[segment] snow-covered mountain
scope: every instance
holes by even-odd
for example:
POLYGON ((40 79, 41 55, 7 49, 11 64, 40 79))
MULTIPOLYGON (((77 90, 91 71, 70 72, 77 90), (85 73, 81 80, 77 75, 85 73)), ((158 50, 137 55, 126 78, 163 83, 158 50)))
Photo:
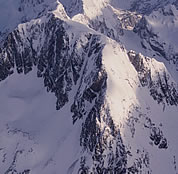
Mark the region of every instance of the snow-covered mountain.
POLYGON ((0 5, 0 116, 0 174, 113 174, 177 174, 178 142, 177 134, 178 112, 178 62, 177 37, 178 1, 174 0, 138 0, 59 0, 1 0, 0 5))

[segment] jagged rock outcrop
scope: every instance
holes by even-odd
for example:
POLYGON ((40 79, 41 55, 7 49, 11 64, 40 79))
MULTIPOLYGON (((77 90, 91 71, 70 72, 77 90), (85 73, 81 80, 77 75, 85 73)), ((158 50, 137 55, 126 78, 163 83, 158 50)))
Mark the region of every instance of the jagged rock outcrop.
POLYGON ((158 73, 157 69, 156 71, 151 67, 152 61, 151 59, 140 54, 137 54, 133 51, 129 51, 128 54, 130 60, 133 65, 138 73, 138 75, 140 82, 143 87, 147 85, 150 91, 150 94, 153 98, 155 100, 159 103, 162 103, 164 106, 168 104, 177 106, 178 102, 177 97, 178 99, 178 90, 177 92, 178 87, 177 87, 176 83, 170 80, 170 75, 166 72, 166 68, 164 66, 158 73))

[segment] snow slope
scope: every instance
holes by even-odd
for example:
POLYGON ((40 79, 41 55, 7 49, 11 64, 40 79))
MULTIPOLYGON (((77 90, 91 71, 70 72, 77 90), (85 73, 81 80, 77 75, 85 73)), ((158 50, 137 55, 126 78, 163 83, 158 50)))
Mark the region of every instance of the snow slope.
POLYGON ((78 132, 81 128, 72 129, 71 114, 67 107, 60 112, 55 110, 55 96, 46 92, 42 79, 36 78, 36 70, 34 70, 26 75, 19 75, 16 73, 1 83, 1 94, 0 92, 1 100, 1 139, 1 173, 8 173, 13 171, 23 172, 30 170, 31 173, 53 173, 60 169, 60 173, 67 173, 66 169, 73 161, 78 153, 79 147, 79 141, 78 132), (64 160, 59 160, 62 156, 64 160), (65 153, 67 149, 68 153, 65 153))

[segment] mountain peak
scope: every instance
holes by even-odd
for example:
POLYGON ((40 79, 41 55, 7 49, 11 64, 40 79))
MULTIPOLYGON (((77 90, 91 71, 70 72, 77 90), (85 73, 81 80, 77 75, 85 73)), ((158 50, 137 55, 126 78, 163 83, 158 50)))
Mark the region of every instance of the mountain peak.
POLYGON ((2 174, 50 174, 54 173, 69 174, 133 174, 137 173, 166 174, 177 174, 178 142, 177 138, 178 88, 178 81, 177 64, 178 56, 176 36, 177 26, 177 1, 169 0, 164 1, 156 0, 127 0, 100 0, 96 1, 90 0, 59 0, 19 0, 12 2, 12 0, 3 0, 0 4, 0 41, 0 133, 0 170, 2 174))

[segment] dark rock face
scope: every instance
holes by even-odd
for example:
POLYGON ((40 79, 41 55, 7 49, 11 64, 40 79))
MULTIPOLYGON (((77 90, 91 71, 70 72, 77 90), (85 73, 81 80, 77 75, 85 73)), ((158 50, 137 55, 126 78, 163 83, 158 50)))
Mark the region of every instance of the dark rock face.
POLYGON ((71 1, 67 0, 59 0, 63 5, 68 16, 72 17, 71 18, 76 15, 84 12, 83 7, 83 1, 81 0, 71 0, 73 1, 69 0, 71 1))
POLYGON ((176 9, 178 9, 178 0, 177 0, 172 4, 175 5, 176 9))
MULTIPOLYGON (((100 104, 98 103, 97 107, 93 107, 85 121, 85 122, 82 127, 81 137, 80 141, 85 150, 92 154, 91 156, 92 160, 92 168, 87 167, 87 164, 82 164, 80 169, 78 170, 81 172, 92 173, 96 174, 101 173, 105 174, 108 173, 122 173, 122 174, 126 173, 127 155, 125 148, 123 144, 119 130, 120 129, 117 129, 112 119, 108 110, 106 109, 105 113, 103 116, 101 109, 99 109, 100 104), (101 124, 103 125, 104 123, 105 130, 101 129, 101 124)), ((84 159, 85 159, 85 155, 81 159, 81 164, 84 159)))
POLYGON ((65 105, 68 100, 68 93, 71 89, 72 84, 77 82, 84 58, 77 55, 74 50, 77 43, 75 43, 73 52, 69 54, 69 39, 63 27, 63 21, 54 18, 54 16, 50 16, 47 23, 37 24, 26 29, 30 31, 24 31, 24 27, 21 32, 17 29, 12 33, 8 37, 6 42, 5 42, 3 50, 1 54, 0 80, 4 80, 7 76, 13 73, 13 68, 16 67, 17 72, 25 74, 32 70, 33 66, 37 66, 37 73, 38 77, 43 77, 44 81, 44 85, 47 87, 47 91, 54 92, 57 98, 56 107, 58 109, 65 105), (40 43, 36 49, 34 47, 34 42, 38 40, 40 43), (29 32, 29 37, 24 34, 24 32, 29 32), (43 39, 43 45, 40 45, 43 39), (44 33, 44 38, 43 36, 41 33, 44 33), (3 56, 6 55, 6 57, 3 56))
MULTIPOLYGON (((116 23, 118 24, 115 26, 113 26, 113 28, 107 26, 105 18, 99 20, 97 19, 91 20, 89 26, 91 28, 98 32, 99 32, 117 41, 119 41, 119 38, 122 34, 123 36, 123 29, 121 23, 121 21, 115 17, 117 21, 116 23), (116 31, 118 32, 115 32, 116 31)), ((105 13, 105 11, 102 12, 105 13)))
POLYGON ((150 84, 149 83, 151 79, 151 72, 149 68, 145 65, 145 61, 146 62, 144 57, 140 54, 136 54, 134 51, 130 51, 129 53, 128 51, 128 55, 131 62, 138 73, 138 75, 140 82, 142 86, 146 86, 150 84))
POLYGON ((157 147, 158 145, 158 148, 163 149, 167 149, 168 148, 167 139, 163 137, 163 134, 161 130, 160 132, 160 129, 156 127, 152 127, 151 131, 150 138, 154 143, 157 147))
POLYGON ((151 141, 150 144, 151 145, 157 146, 160 149, 167 149, 168 147, 168 142, 161 129, 161 127, 152 122, 150 118, 146 117, 145 121, 146 119, 146 121, 144 125, 145 128, 149 129, 150 133, 150 137, 149 137, 151 141))
MULTIPOLYGON (((107 74, 102 65, 102 51, 104 47, 100 39, 101 36, 89 33, 87 33, 80 38, 75 39, 75 34, 70 35, 69 36, 65 27, 69 27, 66 23, 61 20, 57 19, 52 15, 48 15, 47 18, 43 17, 44 22, 39 22, 37 19, 35 24, 28 23, 9 34, 0 54, 0 82, 9 76, 15 71, 26 74, 32 70, 35 66, 37 69, 37 76, 44 79, 44 84, 48 92, 53 92, 57 98, 56 105, 57 110, 61 109, 69 100, 69 94, 76 86, 77 90, 71 107, 71 111, 73 114, 73 123, 80 120, 83 120, 80 138, 80 145, 84 152, 80 160, 80 166, 79 173, 92 173, 96 174, 101 173, 105 174, 110 173, 115 173, 122 174, 126 173, 127 155, 121 137, 119 129, 115 125, 110 114, 109 108, 105 102, 105 93, 107 86, 107 74), (88 160, 88 155, 93 164, 92 167, 88 160)), ((13 166, 6 172, 14 172, 18 173, 13 166)), ((25 174, 31 172, 28 170, 24 170, 25 174)))
MULTIPOLYGON (((80 80, 79 88, 75 97, 75 100, 71 108, 71 111, 74 113, 73 118, 73 122, 74 122, 78 119, 82 118, 85 113, 84 114, 85 102, 87 101, 91 103, 92 103, 95 98, 95 101, 99 93, 104 92, 102 91, 103 83, 106 83, 106 77, 103 76, 103 77, 99 75, 102 67, 102 50, 104 45, 98 43, 99 39, 98 36, 94 35, 89 38, 91 39, 90 48, 91 48, 86 55, 92 58, 93 66, 95 70, 91 70, 91 73, 89 74, 88 75, 87 68, 88 61, 86 61, 84 67, 82 77, 80 80), (83 92, 82 88, 85 88, 83 92)), ((89 48, 85 48, 86 50, 89 48)))
POLYGON ((150 90, 150 94, 153 98, 155 100, 159 103, 162 103, 164 106, 165 108, 165 104, 178 106, 177 105, 178 103, 178 93, 176 84, 172 82, 170 82, 169 78, 170 78, 168 74, 167 74, 165 70, 164 71, 163 73, 157 72, 156 79, 156 80, 153 79, 151 75, 152 74, 152 70, 150 69, 148 65, 149 63, 149 58, 143 57, 143 56, 132 51, 131 50, 128 54, 130 60, 133 65, 138 73, 138 75, 140 82, 142 86, 148 86, 149 90, 150 90))
POLYGON ((131 7, 130 10, 133 11, 137 11, 137 12, 145 15, 149 15, 153 10, 156 10, 165 6, 168 4, 172 3, 171 2, 170 0, 164 0, 166 1, 158 0, 153 1, 147 0, 136 0, 131 3, 131 7))
POLYGON ((73 120, 74 124, 78 119, 84 120, 82 127, 80 138, 80 144, 85 152, 91 154, 89 158, 91 158, 92 164, 93 167, 88 166, 89 160, 85 155, 81 157, 80 162, 80 166, 79 173, 92 173, 96 174, 101 173, 126 173, 126 169, 127 159, 124 145, 123 144, 119 130, 115 125, 110 115, 109 109, 105 103, 105 93, 107 86, 107 74, 102 66, 102 53, 103 45, 98 43, 99 39, 98 36, 93 35, 90 45, 91 50, 88 52, 88 56, 91 57, 95 54, 93 61, 94 63, 92 67, 96 70, 87 75, 87 66, 84 67, 82 78, 73 104, 70 110, 74 113, 73 116, 73 120), (81 89, 85 86, 84 90, 81 89))
MULTIPOLYGON (((105 72, 102 70, 100 79, 97 79, 95 83, 94 82, 90 88, 97 92, 98 90, 98 94, 96 97, 95 101, 92 101, 95 103, 87 115, 85 121, 82 125, 82 130, 80 138, 80 143, 84 150, 90 152, 93 163, 92 169, 88 167, 85 163, 82 162, 85 158, 85 156, 82 157, 81 162, 82 163, 81 167, 79 171, 85 173, 108 173, 126 173, 126 168, 127 160, 125 148, 122 142, 121 136, 119 130, 115 125, 110 115, 109 109, 107 107, 104 103, 104 96, 106 88, 106 81, 107 77, 105 72), (104 125, 104 129, 100 127, 104 125)), ((84 96, 84 100, 88 100, 84 96)))

